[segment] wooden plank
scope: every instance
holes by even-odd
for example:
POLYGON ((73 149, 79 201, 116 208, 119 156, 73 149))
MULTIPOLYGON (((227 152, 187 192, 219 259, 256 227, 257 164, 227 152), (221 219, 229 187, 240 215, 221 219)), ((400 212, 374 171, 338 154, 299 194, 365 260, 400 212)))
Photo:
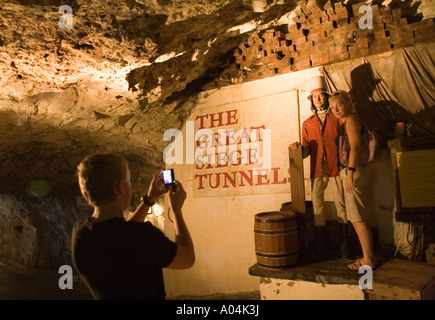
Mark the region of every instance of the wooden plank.
POLYGON ((303 149, 300 144, 296 150, 289 148, 290 175, 291 193, 292 201, 291 206, 292 210, 296 215, 298 225, 299 251, 299 255, 300 261, 304 261, 310 257, 310 243, 312 223, 312 210, 307 210, 307 204, 305 200, 305 192, 303 160, 303 149))
POLYGON ((369 295, 370 299, 378 299, 381 297, 393 300, 418 300, 433 296, 435 287, 433 283, 435 279, 435 266, 427 263, 396 259, 392 259, 378 269, 373 272, 373 289, 367 289, 366 291, 369 295))
POLYGON ((305 194, 304 175, 303 162, 302 147, 300 144, 296 150, 289 147, 289 153, 290 175, 291 191, 292 203, 292 207, 293 211, 301 213, 306 213, 305 200, 305 194))
POLYGON ((318 263, 314 263, 308 264, 301 262, 298 264, 285 269, 281 269, 273 270, 261 268, 256 264, 250 267, 249 271, 249 275, 271 278, 308 281, 325 284, 341 284, 358 285, 361 274, 360 274, 354 270, 350 270, 347 266, 349 261, 341 259, 336 259, 334 260, 329 260, 318 263))

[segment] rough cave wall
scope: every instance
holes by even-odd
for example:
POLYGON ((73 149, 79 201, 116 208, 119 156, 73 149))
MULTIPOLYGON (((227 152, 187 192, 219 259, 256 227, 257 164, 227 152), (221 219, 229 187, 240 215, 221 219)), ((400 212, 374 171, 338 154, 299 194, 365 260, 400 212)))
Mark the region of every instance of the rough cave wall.
MULTIPOLYGON (((162 138, 164 131, 170 128, 180 128, 196 105, 196 94, 225 68, 235 49, 251 35, 259 31, 291 22, 296 1, 278 0, 266 0, 264 12, 252 12, 252 1, 240 0, 199 1, 143 0, 64 0, 0 0, 0 195, 0 258, 30 267, 57 268, 60 263, 69 263, 68 237, 73 221, 78 217, 87 213, 77 205, 76 198, 79 194, 74 174, 76 165, 85 155, 95 151, 114 150, 123 153, 131 163, 135 205, 149 183, 149 178, 156 169, 163 165, 162 152, 167 143, 162 138), (73 29, 59 28, 59 6, 67 4, 73 8, 73 29)), ((423 1, 418 5, 411 1, 393 1, 395 6, 409 8, 425 17, 434 17, 432 1, 423 1)), ((348 1, 349 5, 359 1, 348 1)))
MULTIPOLYGON (((69 263, 69 234, 73 223, 78 217, 88 213, 77 206, 76 197, 79 193, 75 177, 75 167, 85 155, 96 151, 113 150, 124 154, 130 162, 134 194, 133 207, 146 190, 151 176, 163 164, 162 151, 166 143, 162 138, 164 131, 172 127, 180 127, 183 117, 193 106, 188 97, 143 111, 149 100, 156 92, 139 91, 134 85, 130 88, 125 76, 140 65, 149 65, 152 60, 165 53, 157 44, 162 34, 156 29, 199 15, 203 18, 227 1, 198 1, 193 8, 189 1, 175 3, 169 1, 21 1, 0 1, 0 135, 0 170, 2 203, 0 207, 0 258, 22 266, 57 269, 60 264, 69 263), (59 29, 59 7, 64 4, 72 5, 73 13, 73 29, 59 29)), ((183 37, 181 32, 170 31, 170 35, 183 37)))

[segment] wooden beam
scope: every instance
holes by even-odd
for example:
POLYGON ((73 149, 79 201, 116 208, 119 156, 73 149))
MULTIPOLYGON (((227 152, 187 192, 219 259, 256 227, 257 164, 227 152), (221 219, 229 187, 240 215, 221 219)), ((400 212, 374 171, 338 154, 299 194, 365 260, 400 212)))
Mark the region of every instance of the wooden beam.
POLYGON ((306 213, 305 196, 304 175, 303 162, 302 147, 300 144, 296 150, 289 147, 289 154, 290 176, 291 191, 292 205, 292 210, 299 213, 306 213))

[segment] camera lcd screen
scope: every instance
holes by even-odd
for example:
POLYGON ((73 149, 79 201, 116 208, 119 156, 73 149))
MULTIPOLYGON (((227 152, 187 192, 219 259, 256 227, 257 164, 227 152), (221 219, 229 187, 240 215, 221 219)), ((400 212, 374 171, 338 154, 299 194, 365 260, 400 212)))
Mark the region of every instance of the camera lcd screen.
POLYGON ((174 182, 173 179, 173 174, 172 170, 163 170, 163 175, 164 183, 167 184, 172 184, 174 182))

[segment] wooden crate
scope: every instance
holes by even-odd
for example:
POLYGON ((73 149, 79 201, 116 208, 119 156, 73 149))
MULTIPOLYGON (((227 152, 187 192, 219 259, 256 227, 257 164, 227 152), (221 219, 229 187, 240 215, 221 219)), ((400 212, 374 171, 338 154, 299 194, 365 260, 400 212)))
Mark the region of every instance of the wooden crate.
POLYGON ((373 272, 373 289, 366 289, 365 291, 368 295, 369 300, 435 300, 435 265, 422 262, 417 262, 398 259, 392 259, 373 272))

